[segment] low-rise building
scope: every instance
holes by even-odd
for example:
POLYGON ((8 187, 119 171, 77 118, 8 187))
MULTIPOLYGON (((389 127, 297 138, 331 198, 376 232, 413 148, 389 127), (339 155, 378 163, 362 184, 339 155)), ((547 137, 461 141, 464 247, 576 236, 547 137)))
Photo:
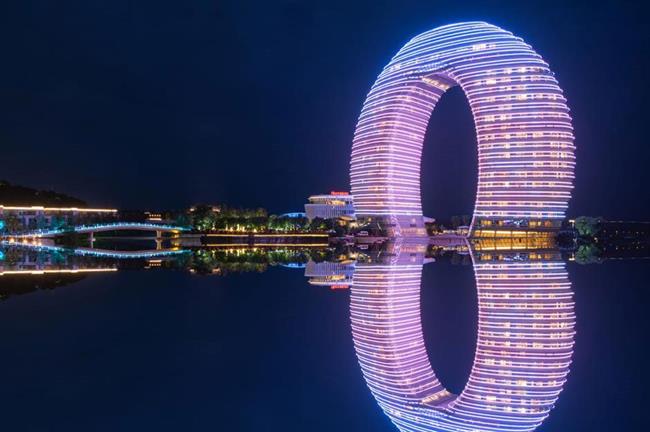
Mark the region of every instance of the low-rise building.
POLYGON ((355 219, 355 213, 353 196, 346 192, 336 192, 334 191, 329 194, 317 195, 309 196, 307 205, 305 203, 305 211, 306 217, 310 220, 317 218, 327 219, 344 218, 355 219))
POLYGON ((355 266, 354 262, 347 262, 343 263, 335 262, 315 262, 310 260, 306 265, 305 270, 305 277, 309 278, 309 284, 319 286, 327 286, 334 289, 348 288, 353 282, 355 266))

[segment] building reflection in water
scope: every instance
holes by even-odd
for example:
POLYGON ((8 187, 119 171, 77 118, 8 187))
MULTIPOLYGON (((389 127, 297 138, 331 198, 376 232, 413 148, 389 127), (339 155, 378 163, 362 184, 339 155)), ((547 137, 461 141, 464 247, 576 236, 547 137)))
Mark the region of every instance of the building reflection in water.
POLYGON ((507 256, 473 255, 479 306, 479 319, 477 349, 469 379, 460 395, 449 393, 437 378, 426 353, 421 324, 420 288, 426 246, 393 245, 389 258, 367 263, 357 263, 351 293, 351 321, 355 349, 365 379, 373 395, 384 412, 401 431, 533 431, 547 417, 564 385, 571 362, 575 322, 573 294, 564 263, 558 254, 538 254, 522 260, 520 255, 507 256))
MULTIPOLYGON (((430 240, 391 242, 376 250, 348 253, 263 250, 196 251, 189 261, 168 259, 169 268, 188 268, 227 269, 224 264, 253 264, 266 266, 277 264, 303 268, 312 285, 346 288, 351 285, 351 320, 354 345, 365 380, 381 408, 401 431, 530 431, 540 425, 552 408, 565 382, 571 361, 575 323, 573 294, 564 263, 550 240, 522 237, 514 239, 498 239, 484 238, 473 240, 471 249, 465 241, 455 244, 431 245, 430 240), (476 279, 479 316, 477 349, 472 370, 464 390, 458 395, 450 393, 437 378, 428 358, 422 332, 420 294, 423 265, 440 250, 471 254, 476 279)), ((125 260, 114 263, 90 256, 60 253, 52 248, 13 247, 4 250, 4 260, 0 265, 0 279, 10 283, 0 287, 0 299, 33 290, 44 285, 42 279, 17 284, 17 277, 23 275, 55 276, 49 282, 52 288, 74 282, 80 278, 62 278, 59 274, 112 271, 125 264, 125 260)), ((163 259, 142 260, 136 268, 162 267, 163 259)))

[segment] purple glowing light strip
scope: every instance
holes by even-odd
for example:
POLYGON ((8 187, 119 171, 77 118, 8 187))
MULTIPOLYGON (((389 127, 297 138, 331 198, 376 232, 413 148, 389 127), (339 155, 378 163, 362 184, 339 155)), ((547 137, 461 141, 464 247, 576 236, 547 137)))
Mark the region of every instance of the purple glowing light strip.
POLYGON ((510 262, 478 263, 474 264, 479 306, 479 319, 477 348, 472 370, 465 388, 460 395, 450 394, 437 379, 426 354, 420 319, 420 294, 421 264, 357 265, 351 292, 351 319, 355 349, 365 379, 373 395, 384 412, 402 432, 445 431, 453 432, 506 431, 533 431, 548 416, 566 380, 573 351, 575 316, 572 290, 563 261, 548 262, 510 262))
POLYGON ((571 194, 575 163, 572 127, 566 100, 546 62, 527 44, 507 31, 483 22, 469 22, 440 27, 417 36, 407 43, 381 72, 365 101, 354 136, 351 161, 351 189, 358 216, 400 215, 421 217, 420 164, 423 140, 429 119, 437 101, 448 88, 459 85, 467 96, 474 118, 478 143, 478 186, 473 218, 505 219, 510 218, 563 219, 571 194))

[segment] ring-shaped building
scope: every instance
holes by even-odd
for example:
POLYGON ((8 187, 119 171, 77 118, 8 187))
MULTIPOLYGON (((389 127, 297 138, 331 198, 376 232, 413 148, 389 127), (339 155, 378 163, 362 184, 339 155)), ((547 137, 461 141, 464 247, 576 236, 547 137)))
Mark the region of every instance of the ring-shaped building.
POLYGON ((501 229, 556 229, 564 218, 573 185, 575 163, 573 130, 566 99, 547 63, 522 39, 496 26, 483 22, 465 22, 440 27, 414 37, 398 52, 380 74, 369 92, 358 121, 353 141, 350 175, 357 217, 378 217, 386 220, 395 236, 424 235, 420 186, 420 168, 423 143, 430 117, 438 100, 449 88, 458 85, 466 95, 474 118, 478 148, 478 183, 472 225, 474 231, 501 229))

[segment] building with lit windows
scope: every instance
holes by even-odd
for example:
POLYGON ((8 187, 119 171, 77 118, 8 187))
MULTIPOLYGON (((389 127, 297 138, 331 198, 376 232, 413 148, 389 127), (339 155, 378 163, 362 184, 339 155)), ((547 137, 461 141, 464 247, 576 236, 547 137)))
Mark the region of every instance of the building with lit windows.
POLYGON ((571 195, 575 163, 573 130, 567 102, 549 65, 522 39, 496 26, 482 22, 467 22, 443 26, 418 35, 404 45, 378 76, 368 95, 359 118, 353 141, 350 172, 351 192, 354 196, 357 217, 383 217, 396 236, 414 236, 423 234, 420 186, 420 163, 423 142, 429 119, 440 97, 450 88, 458 85, 466 95, 474 117, 478 146, 478 184, 471 228, 473 232, 487 230, 554 230, 560 227, 571 195))
POLYGON ((342 218, 348 218, 353 219, 355 216, 354 197, 346 192, 332 192, 329 194, 309 196, 308 202, 305 206, 305 211, 306 217, 310 220, 317 218, 327 219, 342 218))

